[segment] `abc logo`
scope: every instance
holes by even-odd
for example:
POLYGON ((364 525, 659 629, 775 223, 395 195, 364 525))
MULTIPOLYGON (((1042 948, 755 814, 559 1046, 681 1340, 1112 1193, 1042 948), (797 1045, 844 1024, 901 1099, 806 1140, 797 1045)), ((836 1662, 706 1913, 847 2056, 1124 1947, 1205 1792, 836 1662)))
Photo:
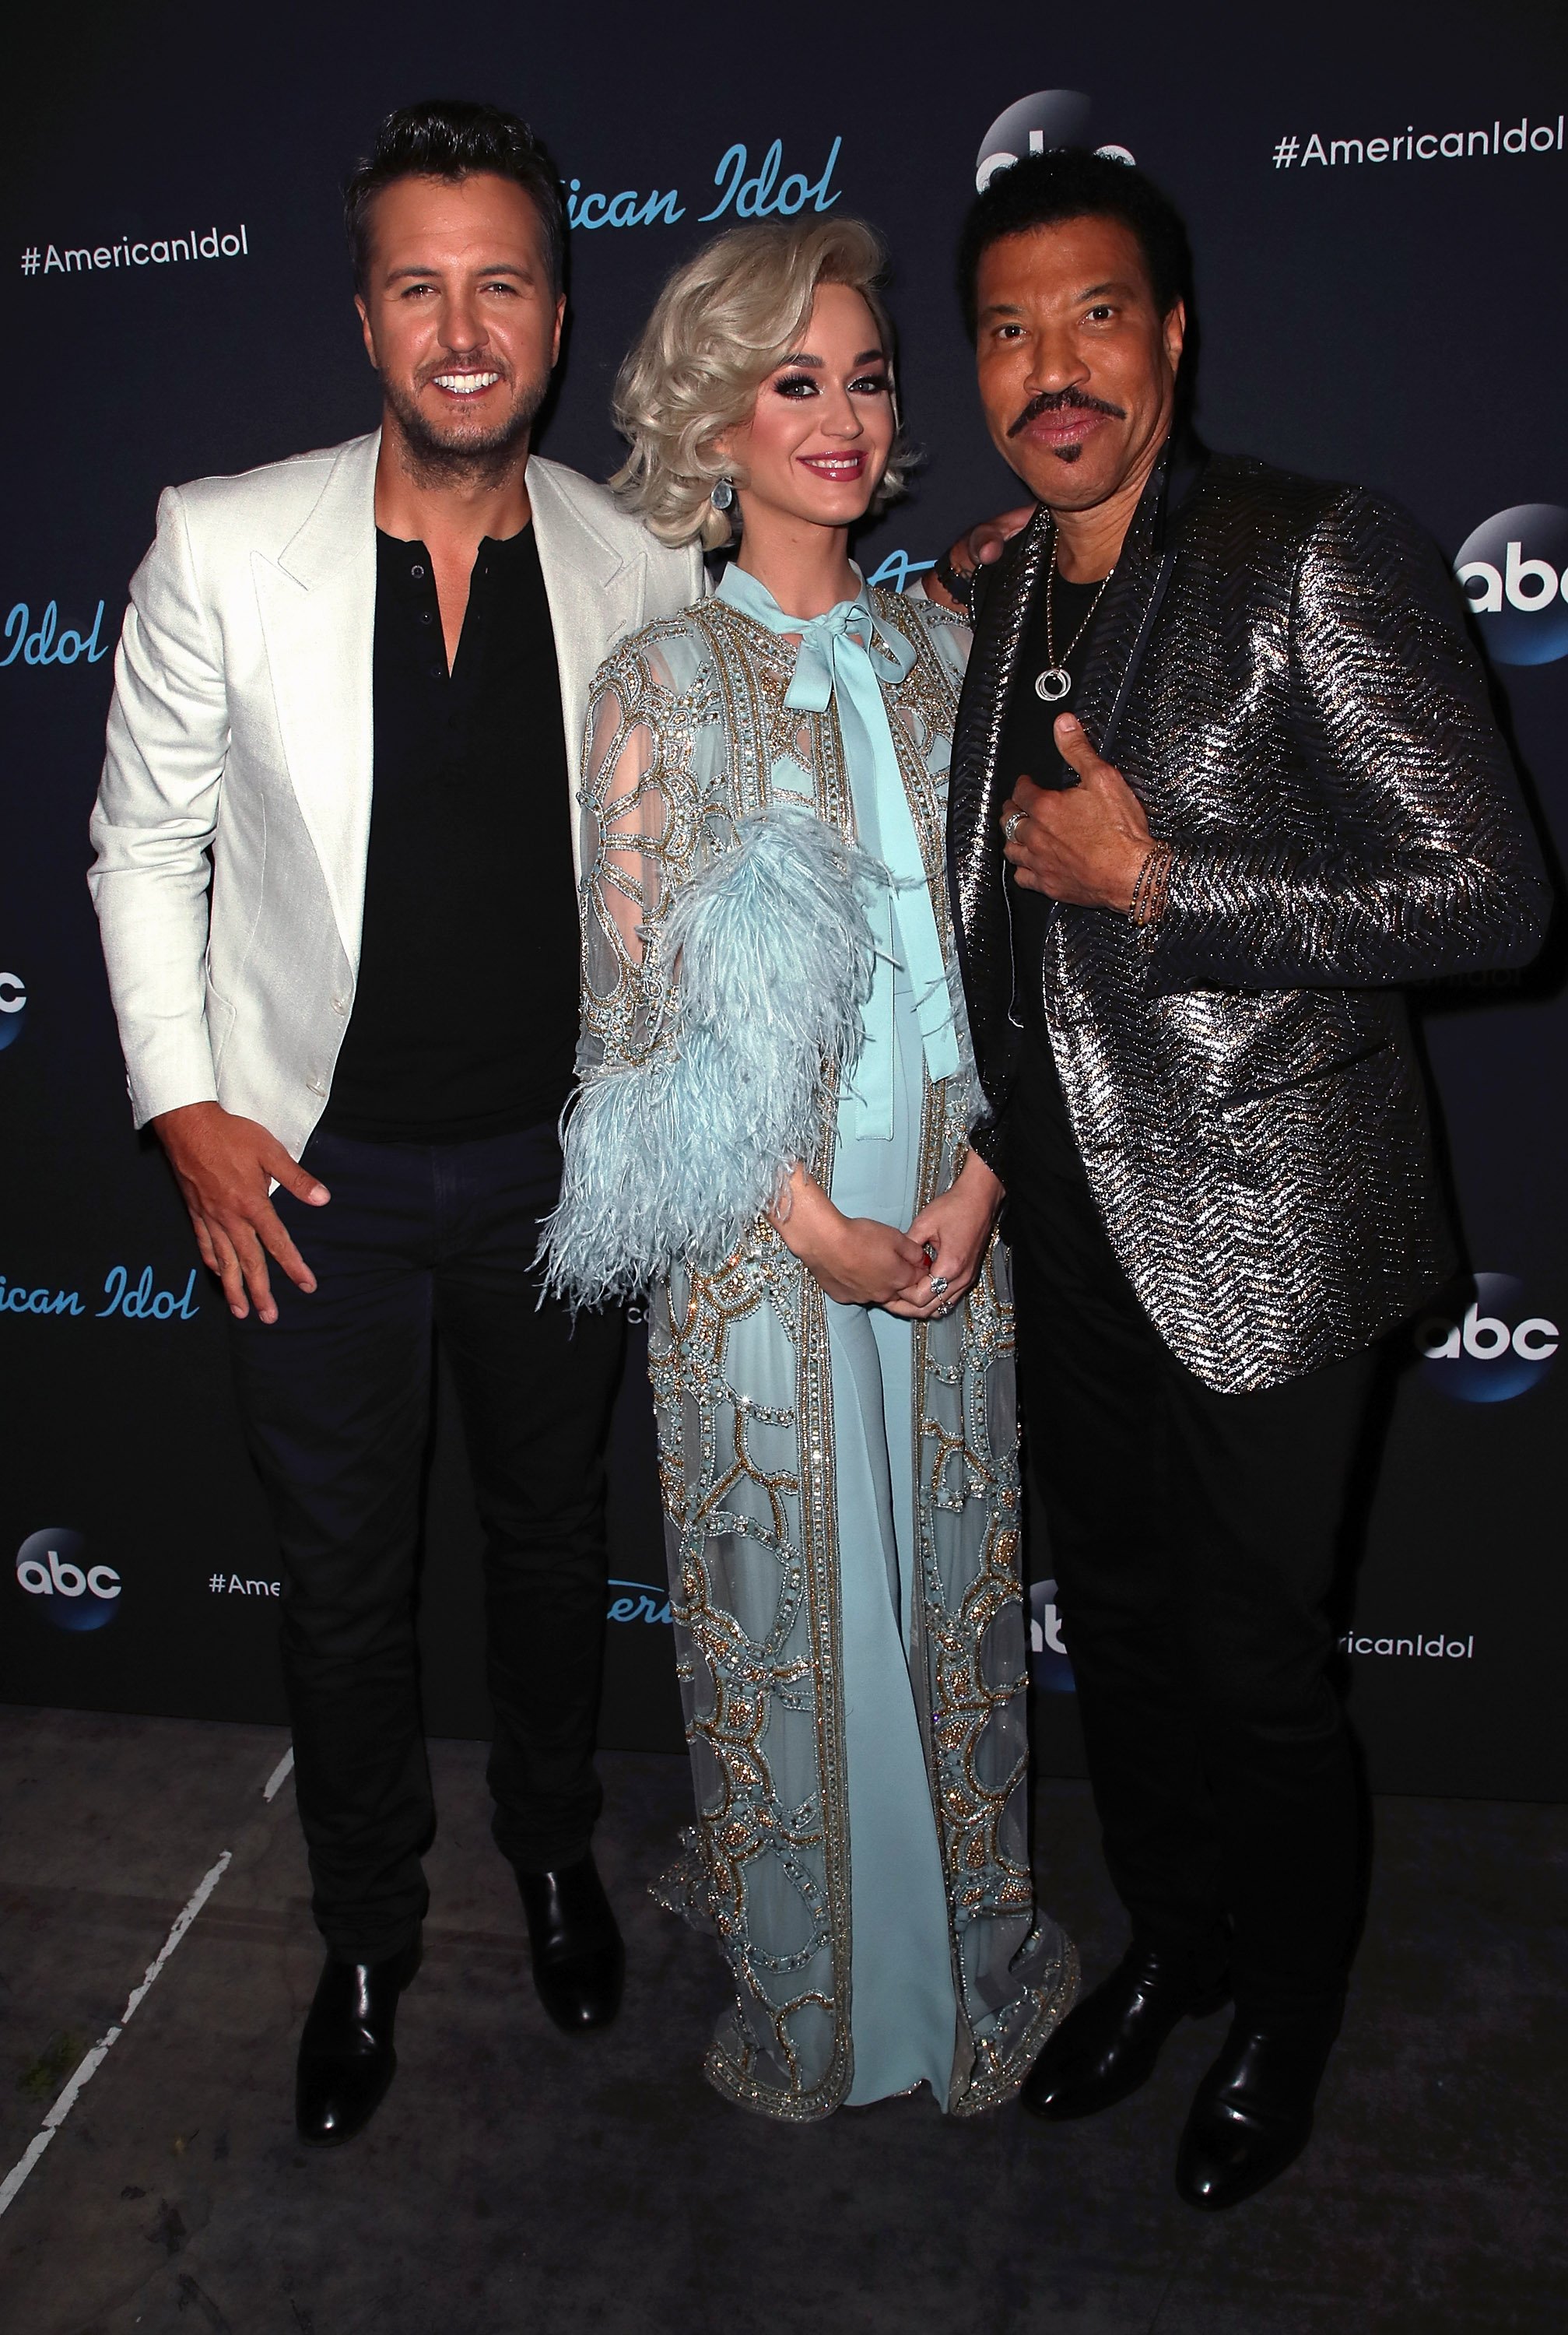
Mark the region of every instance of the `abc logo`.
POLYGON ((85 1542, 82 1535, 71 1529, 54 1528, 35 1532, 21 1544, 15 1570, 20 1589, 41 1602, 43 1611, 59 1628, 78 1633, 97 1630, 114 1618, 121 1591, 120 1574, 105 1565, 84 1565, 85 1542))
POLYGON ((4 1051, 21 1034, 27 1003, 27 991, 20 976, 14 973, 0 970, 0 1051, 4 1051))
POLYGON ((1033 1684, 1042 1691, 1072 1693, 1076 1691, 1074 1677, 1061 1634, 1056 1604, 1057 1586, 1054 1580, 1048 1579, 1032 1584, 1029 1592, 1030 1613, 1030 1670, 1033 1684))
POLYGON ((1474 531, 1460 549, 1454 569, 1494 660, 1505 664, 1532 665, 1556 661, 1568 651, 1568 510, 1544 503, 1506 509, 1474 531))
MULTIPOLYGON (((976 188, 982 192, 994 176, 1026 155, 1087 142, 1086 130, 1090 110, 1090 98, 1078 91, 1058 90, 1037 92, 1014 103, 995 121, 981 143, 977 158, 976 188)), ((1130 164, 1135 159, 1124 146, 1108 145, 1096 149, 1102 155, 1130 164)))
POLYGON ((1426 1380, 1452 1400, 1480 1404, 1505 1401, 1527 1391, 1548 1373, 1558 1351, 1560 1334, 1556 1323, 1526 1310, 1522 1283, 1511 1276, 1482 1272, 1463 1288, 1452 1306, 1418 1322, 1414 1337, 1426 1380))

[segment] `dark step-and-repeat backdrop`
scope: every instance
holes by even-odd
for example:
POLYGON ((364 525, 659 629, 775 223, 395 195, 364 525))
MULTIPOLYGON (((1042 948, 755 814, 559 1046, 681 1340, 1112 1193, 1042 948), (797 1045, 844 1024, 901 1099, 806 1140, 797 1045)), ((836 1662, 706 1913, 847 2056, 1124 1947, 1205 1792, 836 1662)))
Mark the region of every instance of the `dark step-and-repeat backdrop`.
MULTIPOLYGON (((1082 140, 1137 158, 1189 216, 1200 275, 1199 420, 1210 443, 1394 493, 1454 562, 1545 829, 1568 819, 1568 468, 1561 433, 1568 48, 1549 0, 1336 1, 1301 12, 1199 0, 1061 13, 1002 0, 970 14, 925 0, 834 15, 594 0, 579 9, 351 0, 247 9, 117 4, 54 10, 10 64, 1 264, 10 266, 0 548, 0 1697, 25 1702, 251 1720, 279 1719, 277 1566, 230 1410, 223 1319, 160 1158, 132 1132, 83 872, 116 631, 163 485, 340 441, 373 424, 378 402, 352 311, 336 190, 385 110, 426 94, 479 94, 525 112, 548 139, 570 193, 573 325, 545 451, 601 478, 617 460, 606 407, 615 370, 665 269, 728 222, 835 210, 865 214, 890 237, 906 412, 926 454, 915 496, 866 533, 863 564, 895 582, 1016 489, 982 435, 951 280, 954 232, 978 178, 1035 144, 1082 140)), ((1434 994, 1422 1017, 1474 1277, 1409 1339, 1341 1627, 1351 1701, 1376 1783, 1385 1789, 1540 1797, 1563 1794, 1561 1459, 1568 1370, 1558 1351, 1568 1293, 1560 1194, 1568 1019, 1552 955, 1527 975, 1434 994)), ((680 1741, 647 1401, 634 1355, 618 1414, 605 1740, 655 1749, 680 1741)), ((432 1444, 422 1614, 431 1729, 483 1735, 477 1537, 450 1400, 432 1444)), ((1032 1607, 1040 1764, 1079 1773, 1080 1744, 1043 1540, 1034 1538, 1032 1607)))

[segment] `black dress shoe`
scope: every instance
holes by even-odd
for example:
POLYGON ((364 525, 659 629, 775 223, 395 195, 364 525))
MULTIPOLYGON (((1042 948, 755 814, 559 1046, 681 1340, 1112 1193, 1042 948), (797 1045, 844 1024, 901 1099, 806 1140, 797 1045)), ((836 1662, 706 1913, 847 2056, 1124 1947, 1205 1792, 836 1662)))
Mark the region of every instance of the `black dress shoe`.
POLYGON ((591 1854, 568 1865, 545 1873, 518 1873, 518 1883, 529 1932, 535 1984, 543 2006, 556 2025, 571 2033, 608 2026, 619 2007, 624 1973, 624 1948, 591 1854))
POLYGON ((1220 2056, 1201 2082, 1179 2146, 1176 2187, 1186 2203, 1216 2212, 1244 2200, 1273 2180, 1302 2152, 1312 2134, 1315 2097, 1339 2024, 1338 2009, 1331 2016, 1271 2024, 1237 2016, 1220 2056))
POLYGON ((393 2032, 398 1999, 419 1968, 421 1944, 417 1935, 410 1946, 391 1958, 369 1963, 326 1962, 302 2033, 297 2066, 296 2127, 300 2141, 314 2146, 334 2146, 353 2138, 368 2122, 389 2089, 396 2068, 393 2032))
POLYGON ((1224 1975, 1195 1964, 1190 1955, 1176 1957, 1158 1947, 1135 1942, 1114 1972, 1069 2014, 1047 2042, 1024 2083, 1021 2096, 1024 2107, 1050 2121, 1065 2121, 1095 2114, 1124 2099, 1148 2080, 1166 2039, 1184 2016, 1206 2017, 1229 1998, 1229 1984, 1224 1975))

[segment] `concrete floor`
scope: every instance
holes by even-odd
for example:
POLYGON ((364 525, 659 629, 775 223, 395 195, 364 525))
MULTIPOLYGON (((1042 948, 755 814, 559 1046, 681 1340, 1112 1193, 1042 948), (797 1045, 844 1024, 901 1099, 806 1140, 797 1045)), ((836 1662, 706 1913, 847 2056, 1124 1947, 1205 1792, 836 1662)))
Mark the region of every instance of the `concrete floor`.
MULTIPOLYGON (((290 2125, 293 2043, 318 1971, 290 1793, 260 1797, 286 1744, 278 1731, 11 1709, 0 1712, 0 1799, 6 1811, 0 2025, 0 2176, 21 2156, 80 2057, 114 2019, 195 1886, 226 1848, 232 1863, 0 2224, 0 2320, 9 2335, 1011 2335, 1048 2327, 1089 2335, 1544 2335, 1568 2323, 1568 2248, 1554 2185, 1564 2163, 1563 1984, 1568 1812, 1557 1807, 1383 1801, 1373 1905, 1344 2042, 1327 2080, 1314 2148, 1271 2193, 1214 2222, 1178 2203, 1170 2167, 1187 2096, 1224 2030, 1220 2019, 1179 2032, 1147 2091, 1099 2120, 1051 2131, 1013 2111, 949 2125, 924 2096, 789 2130, 737 2113, 705 2088, 697 2065, 723 1985, 710 1951, 646 1898, 686 1800, 684 1763, 657 1755, 609 1755, 601 1861, 628 1933, 631 1968, 624 2018, 605 2037, 572 2041, 549 2028, 530 1992, 513 1885, 489 1843, 480 1746, 434 1747, 441 1817, 424 1969, 402 2010, 398 2082, 367 2136, 341 2155, 300 2152, 290 2125)), ((1120 1945, 1084 1787, 1060 1783, 1040 1793, 1040 1873, 1096 1976, 1120 1945)))

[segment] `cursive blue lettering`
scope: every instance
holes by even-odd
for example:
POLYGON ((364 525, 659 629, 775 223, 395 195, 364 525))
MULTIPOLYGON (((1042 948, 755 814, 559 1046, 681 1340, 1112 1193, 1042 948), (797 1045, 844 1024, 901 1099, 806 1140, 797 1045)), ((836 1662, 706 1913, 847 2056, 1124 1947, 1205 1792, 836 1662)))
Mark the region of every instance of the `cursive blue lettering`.
POLYGON ((714 174, 714 185, 721 185, 727 170, 731 171, 731 182, 721 194, 721 200, 710 213, 702 216, 702 224, 720 218, 733 200, 746 165, 747 149, 744 143, 738 142, 726 150, 714 174))
POLYGON ((807 189, 807 193, 812 197, 815 209, 820 213, 830 208, 839 198, 840 190, 828 191, 831 177, 842 146, 842 137, 835 136, 821 178, 815 187, 807 189))
POLYGON ((94 1318, 106 1318, 118 1313, 123 1320, 146 1320, 192 1319, 201 1309, 192 1301, 197 1268, 191 1267, 183 1291, 178 1297, 171 1290, 154 1291, 151 1265, 146 1265, 136 1282, 131 1284, 126 1267, 118 1264, 111 1269, 103 1284, 103 1293, 109 1301, 94 1318))
POLYGON ((84 654, 90 664, 100 661, 108 652, 99 640, 105 603, 99 601, 92 627, 85 636, 74 627, 58 631, 58 606, 53 599, 46 605, 37 630, 30 631, 30 605, 24 601, 14 604, 5 622, 4 637, 11 644, 6 654, 0 657, 0 668, 14 664, 19 656, 32 666, 71 665, 84 654))
POLYGON ((735 208, 737 216, 742 218, 759 218, 768 216, 774 207, 770 199, 771 190, 782 161, 782 142, 776 138, 768 150, 761 167, 756 178, 741 185, 736 196, 735 208))
POLYGON ((868 584, 897 592, 905 591, 911 576, 932 567, 935 564, 932 559, 914 560, 902 549, 895 549, 886 554, 876 570, 866 579, 868 584))
POLYGON ((761 218, 778 212, 791 217, 810 200, 818 212, 827 211, 839 198, 839 189, 829 190, 832 175, 842 147, 842 137, 835 136, 820 179, 812 186, 799 173, 790 173, 776 195, 772 192, 782 160, 782 140, 773 140, 755 178, 746 179, 748 148, 739 140, 727 150, 714 173, 714 185, 721 189, 719 201, 709 213, 702 215, 702 224, 719 218, 732 206, 737 218, 761 218), (788 203, 784 199, 787 191, 798 188, 788 203))
POLYGON ((612 1597, 607 1609, 607 1619, 620 1623, 641 1620, 646 1624, 669 1623, 671 1620, 670 1601, 666 1593, 633 1581, 612 1579, 608 1586, 613 1590, 634 1591, 638 1594, 612 1597))
POLYGON ((73 1291, 62 1290, 52 1293, 45 1287, 31 1290, 14 1285, 8 1289, 5 1276, 0 1275, 0 1312, 44 1315, 81 1314, 83 1309, 78 1293, 73 1291))
POLYGON ((637 223, 650 225, 662 215, 666 223, 672 224, 682 218, 685 214, 678 200, 678 190, 673 189, 662 196, 656 189, 650 193, 639 216, 637 223))
POLYGON ((38 630, 28 638, 24 650, 24 663, 41 666, 51 662, 51 645, 57 622, 57 605, 52 599, 46 606, 38 630))
POLYGON ((594 231, 603 227, 625 228, 663 223, 673 225, 686 215, 676 189, 650 191, 645 198, 636 189, 624 189, 611 198, 596 191, 582 192, 580 180, 575 178, 566 182, 566 210, 570 226, 594 231))

